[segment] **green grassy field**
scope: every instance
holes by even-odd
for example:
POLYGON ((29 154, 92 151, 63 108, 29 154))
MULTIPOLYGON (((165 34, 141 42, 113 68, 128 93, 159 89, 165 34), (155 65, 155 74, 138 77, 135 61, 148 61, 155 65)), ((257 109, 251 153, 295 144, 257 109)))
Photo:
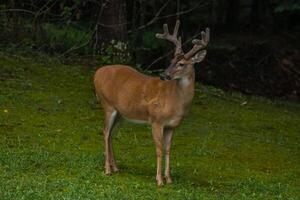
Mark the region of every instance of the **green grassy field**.
POLYGON ((150 127, 122 122, 114 136, 114 143, 117 162, 121 172, 106 177, 103 172, 103 146, 101 128, 103 120, 102 111, 94 97, 92 81, 93 70, 88 70, 81 66, 68 66, 59 64, 48 58, 31 59, 0 54, 0 199, 130 199, 300 199, 300 104, 272 101, 261 98, 226 93, 212 87, 198 86, 193 106, 189 115, 175 132, 172 149, 171 160, 174 184, 157 188, 155 179, 156 167, 155 150, 151 135, 150 127))

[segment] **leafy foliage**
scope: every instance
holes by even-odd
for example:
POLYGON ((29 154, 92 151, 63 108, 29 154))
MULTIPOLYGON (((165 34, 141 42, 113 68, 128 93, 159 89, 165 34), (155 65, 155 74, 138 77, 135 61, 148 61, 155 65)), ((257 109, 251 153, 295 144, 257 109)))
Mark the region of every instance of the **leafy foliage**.
POLYGON ((278 3, 280 4, 275 7, 275 12, 279 13, 287 11, 290 12, 299 11, 300 9, 300 1, 298 0, 289 0, 291 1, 286 1, 282 3, 278 3))
POLYGON ((66 51, 71 48, 75 46, 79 46, 89 41, 90 37, 91 37, 91 33, 85 30, 79 29, 70 25, 68 26, 59 26, 52 24, 46 23, 43 27, 46 34, 45 42, 47 42, 49 46, 49 49, 53 51, 58 53, 64 51, 66 51))
POLYGON ((149 50, 153 50, 158 49, 159 45, 159 41, 158 40, 155 36, 155 34, 158 32, 156 31, 153 30, 149 31, 145 31, 143 34, 143 44, 145 47, 151 49, 149 50))

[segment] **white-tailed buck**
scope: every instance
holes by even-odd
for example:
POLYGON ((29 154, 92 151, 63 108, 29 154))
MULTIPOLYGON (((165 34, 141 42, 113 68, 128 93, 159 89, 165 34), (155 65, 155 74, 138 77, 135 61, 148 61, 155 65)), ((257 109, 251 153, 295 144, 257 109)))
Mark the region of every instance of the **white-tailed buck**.
POLYGON ((158 185, 163 185, 162 172, 162 155, 165 150, 165 178, 167 183, 171 183, 170 166, 169 155, 173 131, 180 123, 183 118, 187 113, 192 101, 194 94, 194 85, 195 79, 194 64, 202 61, 206 54, 206 50, 202 50, 208 45, 210 34, 208 28, 201 33, 202 37, 201 40, 195 38, 192 42, 194 46, 188 53, 184 54, 181 47, 181 38, 177 36, 179 25, 179 21, 177 21, 172 35, 169 34, 167 23, 163 25, 164 34, 156 34, 156 38, 165 39, 175 44, 175 53, 170 65, 160 77, 153 77, 142 74, 129 66, 119 65, 111 65, 102 67, 98 69, 94 76, 94 83, 97 97, 99 98, 103 107, 105 118, 103 131, 105 146, 105 174, 118 171, 113 151, 112 142, 112 132, 116 124, 121 117, 133 122, 140 123, 146 123, 152 125, 152 135, 156 146, 157 164, 156 180, 158 185))

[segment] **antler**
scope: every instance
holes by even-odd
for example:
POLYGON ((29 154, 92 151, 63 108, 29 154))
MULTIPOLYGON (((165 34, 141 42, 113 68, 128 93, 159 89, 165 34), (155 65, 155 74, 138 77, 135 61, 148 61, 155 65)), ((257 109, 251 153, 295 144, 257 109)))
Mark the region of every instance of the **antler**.
POLYGON ((197 39, 194 39, 192 42, 194 45, 192 49, 187 53, 184 56, 185 59, 189 59, 200 50, 206 47, 209 41, 210 37, 210 32, 209 28, 206 28, 205 32, 203 31, 201 32, 201 36, 202 36, 201 40, 197 39))
POLYGON ((157 33, 156 36, 157 38, 161 39, 165 39, 174 43, 176 47, 175 46, 175 51, 174 55, 183 54, 182 48, 181 45, 181 37, 177 37, 179 27, 180 23, 179 19, 178 21, 177 19, 173 34, 171 36, 168 29, 168 25, 166 24, 163 25, 164 33, 162 34, 157 33))

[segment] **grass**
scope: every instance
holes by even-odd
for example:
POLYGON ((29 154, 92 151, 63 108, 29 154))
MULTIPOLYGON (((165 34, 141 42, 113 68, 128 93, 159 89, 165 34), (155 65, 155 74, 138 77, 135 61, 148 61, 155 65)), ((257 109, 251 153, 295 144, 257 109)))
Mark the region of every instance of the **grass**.
POLYGON ((92 80, 93 71, 80 66, 66 66, 47 58, 33 60, 28 58, 0 54, 0 199, 168 199, 300 199, 300 104, 267 100, 262 98, 225 93, 212 87, 198 86, 191 112, 174 135, 171 158, 174 185, 157 188, 155 178, 155 150, 149 127, 125 122, 120 126, 114 140, 117 162, 122 172, 109 176, 105 176, 103 166, 104 156, 101 129, 103 119, 101 107, 94 101, 92 80))

